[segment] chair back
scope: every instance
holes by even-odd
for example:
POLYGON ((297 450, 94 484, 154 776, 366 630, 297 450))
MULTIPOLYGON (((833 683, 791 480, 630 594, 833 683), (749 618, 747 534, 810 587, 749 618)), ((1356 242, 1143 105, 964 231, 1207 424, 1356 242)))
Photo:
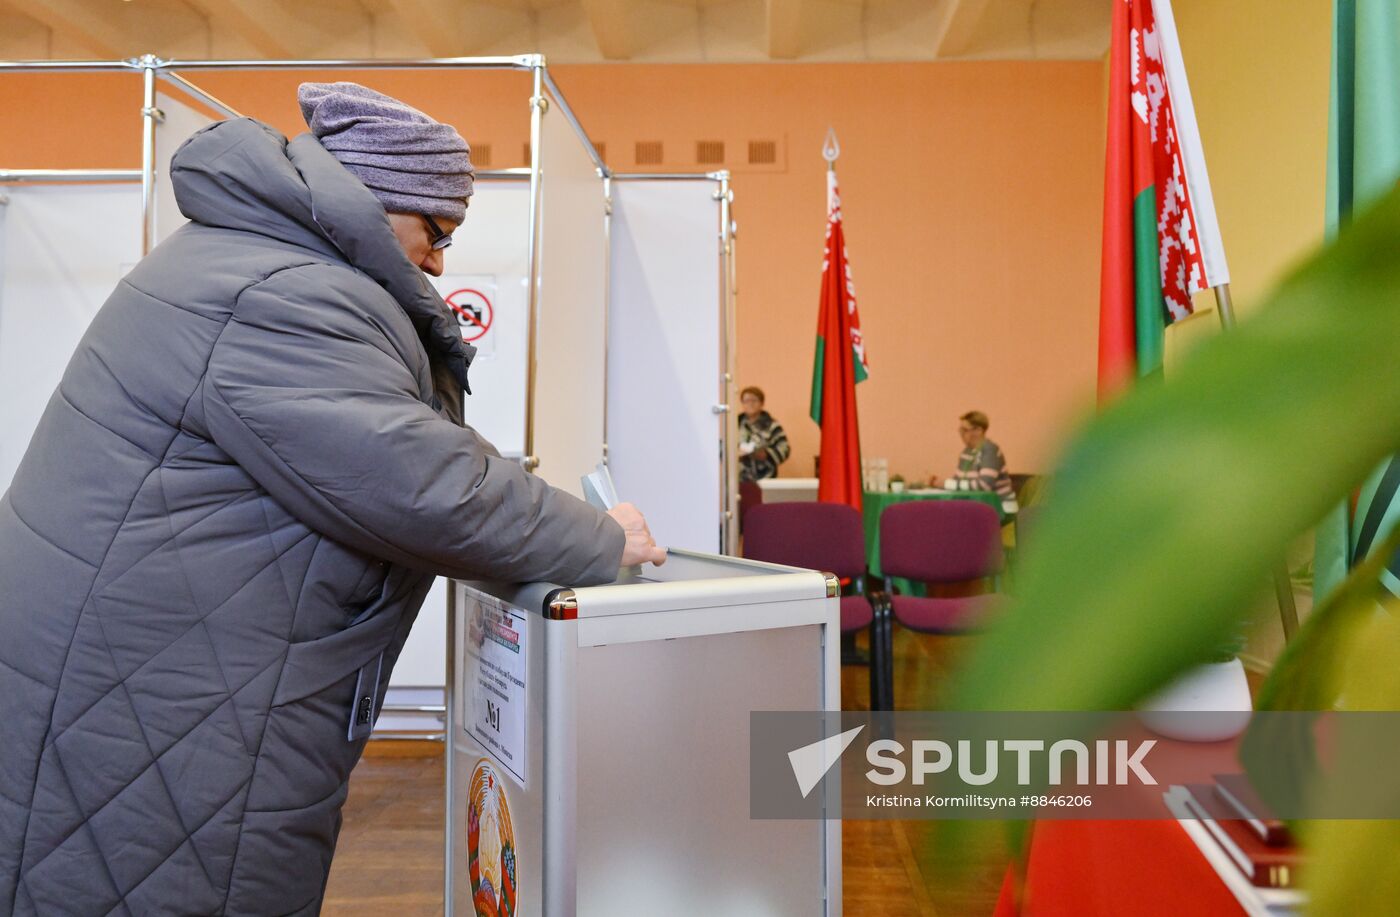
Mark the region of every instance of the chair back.
POLYGON ((789 502, 757 505, 749 511, 745 524, 743 552, 746 558, 785 565, 815 569, 833 573, 842 579, 862 577, 866 569, 864 530, 860 514, 853 508, 844 504, 804 502, 789 502))
POLYGON ((763 490, 756 481, 740 480, 738 489, 739 505, 739 521, 741 532, 744 527, 748 513, 753 507, 763 504, 763 490))
POLYGON ((880 518, 880 568, 884 575, 934 583, 951 583, 978 579, 1000 573, 1003 563, 1000 517, 996 510, 982 502, 955 499, 898 503, 887 508, 880 518))

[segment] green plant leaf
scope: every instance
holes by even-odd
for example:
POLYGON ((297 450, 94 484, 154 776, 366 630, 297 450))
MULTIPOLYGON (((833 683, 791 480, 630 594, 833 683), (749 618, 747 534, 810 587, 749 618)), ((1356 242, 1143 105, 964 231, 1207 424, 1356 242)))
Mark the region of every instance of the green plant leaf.
POLYGON ((1308 914, 1344 916, 1393 914, 1400 897, 1400 871, 1395 868, 1395 851, 1400 849, 1400 822, 1381 820, 1334 820, 1305 823, 1302 840, 1306 849, 1316 852, 1302 878, 1310 896, 1308 914))
MULTIPOLYGON (((1400 850, 1400 820, 1357 820, 1315 821, 1303 825, 1303 840, 1313 859, 1303 877, 1310 894, 1310 913, 1322 915, 1393 914, 1400 897, 1400 869, 1396 869, 1396 852, 1400 850)), ((1391 613, 1371 613, 1349 647, 1343 689, 1343 703, 1347 710, 1400 710, 1400 621, 1390 609, 1391 613)), ((1366 740, 1354 730, 1342 731, 1341 741, 1366 740)), ((1397 792, 1393 782, 1388 790, 1397 792)))
POLYGON ((1368 626, 1375 612, 1381 589, 1379 579, 1381 571, 1400 548, 1400 528, 1396 528, 1364 562, 1353 569, 1345 581, 1321 604, 1317 606, 1280 657, 1260 689, 1255 705, 1258 710, 1331 710, 1339 696, 1349 648, 1354 644, 1358 632, 1368 626))
MULTIPOLYGON (((1328 711, 1336 708, 1344 690, 1344 680, 1356 670, 1352 660, 1376 619, 1382 597, 1390 595, 1381 587, 1379 576, 1400 546, 1400 528, 1390 533, 1381 546, 1353 570, 1328 599, 1313 612, 1273 668, 1255 702, 1256 709, 1274 711, 1328 711)), ((1273 792, 1281 798, 1317 793, 1324 785, 1314 720, 1284 717, 1280 718, 1255 718, 1244 735, 1238 758, 1265 799, 1273 792)), ((1368 686, 1351 685, 1352 707, 1358 699, 1365 699, 1368 686)))
POLYGON ((1019 598, 980 643, 954 694, 963 709, 1123 710, 1205 658, 1229 635, 1291 542, 1344 496, 1385 456, 1400 447, 1400 367, 1395 353, 1400 337, 1400 193, 1393 192, 1285 282, 1248 321, 1198 348, 1166 385, 1143 385, 1095 420, 1070 448, 1025 554, 1018 580, 1019 598))

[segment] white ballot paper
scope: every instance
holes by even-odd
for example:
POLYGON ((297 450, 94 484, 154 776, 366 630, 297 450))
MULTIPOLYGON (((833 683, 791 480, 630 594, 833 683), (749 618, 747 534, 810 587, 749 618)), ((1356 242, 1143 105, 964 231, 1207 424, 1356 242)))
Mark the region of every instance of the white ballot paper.
MULTIPOLYGON (((581 478, 582 488, 587 502, 604 511, 608 511, 620 503, 610 471, 604 462, 599 462, 595 470, 581 478)), ((620 577, 639 576, 641 572, 641 565, 625 566, 620 569, 620 577)))
POLYGON ((583 492, 587 501, 592 505, 604 511, 610 510, 620 502, 609 470, 604 462, 599 462, 594 471, 581 478, 583 492))

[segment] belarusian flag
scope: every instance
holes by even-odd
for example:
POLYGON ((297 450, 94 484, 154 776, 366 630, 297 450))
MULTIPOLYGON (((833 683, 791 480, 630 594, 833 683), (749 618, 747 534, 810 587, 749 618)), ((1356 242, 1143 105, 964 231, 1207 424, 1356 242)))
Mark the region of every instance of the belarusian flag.
POLYGON ((1098 389, 1101 404, 1135 379, 1161 370, 1166 325, 1192 314, 1192 294, 1229 281, 1199 136, 1169 0, 1113 0, 1101 287, 1098 389))
POLYGON ((834 169, 828 169, 828 215, 811 398, 811 416, 821 427, 818 499, 862 508, 862 484, 855 384, 867 378, 868 370, 842 224, 839 192, 834 169))
MULTIPOLYGON (((1334 0, 1331 112, 1330 116, 1326 228, 1328 238, 1334 237, 1352 217, 1393 188, 1400 176, 1400 8, 1395 3, 1366 0, 1334 0)), ((1344 578, 1349 566, 1364 559, 1400 521, 1400 457, 1392 457, 1372 474, 1358 493, 1354 513, 1349 506, 1338 507, 1317 529, 1313 592, 1317 604, 1344 578)), ((1393 594, 1400 595, 1400 558, 1392 559, 1381 580, 1393 594)))

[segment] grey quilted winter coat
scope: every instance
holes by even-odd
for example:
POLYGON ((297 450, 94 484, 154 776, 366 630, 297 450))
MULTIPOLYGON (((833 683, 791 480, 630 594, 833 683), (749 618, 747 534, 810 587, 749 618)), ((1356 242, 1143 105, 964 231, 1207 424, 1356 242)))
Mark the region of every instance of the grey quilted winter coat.
POLYGON ((376 199, 308 134, 291 141, 247 119, 220 123, 196 135, 178 152, 172 171, 180 207, 192 220, 135 267, 98 313, 52 398, 0 510, 0 914, 302 914, 319 910, 350 772, 363 748, 367 717, 356 701, 382 687, 435 573, 595 584, 616 576, 624 534, 608 517, 524 472, 450 417, 470 359, 440 298, 403 254, 376 199))

